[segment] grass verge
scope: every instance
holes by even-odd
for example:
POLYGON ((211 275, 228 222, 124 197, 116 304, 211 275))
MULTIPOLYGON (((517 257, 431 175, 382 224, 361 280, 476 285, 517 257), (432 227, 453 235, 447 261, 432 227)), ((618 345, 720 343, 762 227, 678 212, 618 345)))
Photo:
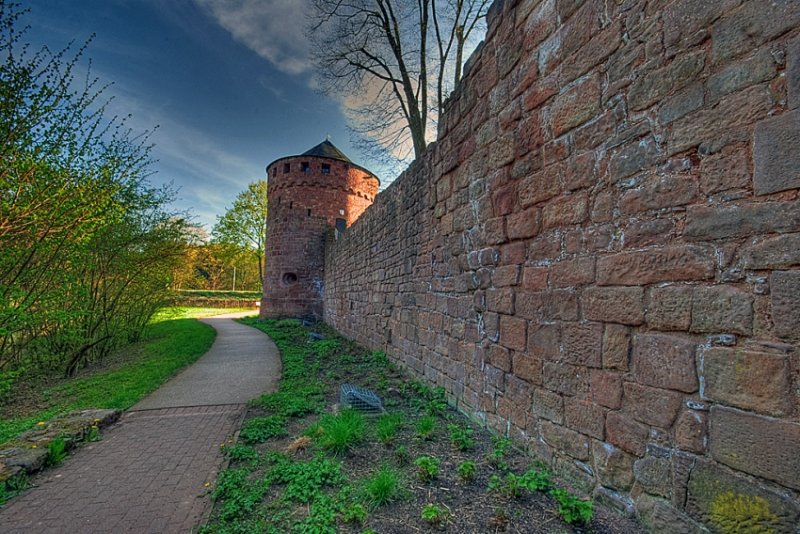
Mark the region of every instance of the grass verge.
POLYGON ((87 368, 71 379, 38 376, 20 380, 13 386, 18 390, 0 409, 0 445, 7 442, 38 423, 71 411, 92 408, 128 409, 187 365, 194 362, 210 348, 215 336, 215 329, 193 319, 232 311, 227 309, 197 308, 167 308, 158 313, 147 328, 141 341, 121 349, 98 366, 87 368))
POLYGON ((529 455, 513 447, 508 439, 494 437, 449 407, 443 390, 408 377, 381 353, 367 351, 320 324, 315 327, 316 337, 296 320, 258 321, 254 319, 241 321, 267 333, 277 345, 283 358, 283 374, 279 391, 252 401, 239 444, 223 447, 231 462, 228 468, 220 473, 211 494, 215 504, 210 521, 201 530, 203 534, 300 532, 304 533, 449 531, 456 532, 595 532, 641 532, 635 524, 607 513, 599 520, 593 504, 556 484, 557 476, 529 455), (368 416, 337 406, 339 384, 347 383, 371 389, 381 395, 387 414, 368 416))

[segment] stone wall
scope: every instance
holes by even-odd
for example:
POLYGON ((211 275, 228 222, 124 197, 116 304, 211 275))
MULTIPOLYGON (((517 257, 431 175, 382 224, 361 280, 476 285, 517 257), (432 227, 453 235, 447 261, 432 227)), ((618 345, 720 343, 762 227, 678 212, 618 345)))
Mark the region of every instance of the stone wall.
POLYGON ((328 246, 325 270, 324 318, 342 333, 380 350, 446 390, 463 411, 524 443, 565 480, 626 513, 636 513, 653 532, 731 531, 747 522, 778 532, 794 532, 800 521, 800 29, 800 3, 795 0, 498 0, 491 10, 486 43, 469 61, 466 76, 441 118, 438 142, 382 194, 341 240, 328 246))

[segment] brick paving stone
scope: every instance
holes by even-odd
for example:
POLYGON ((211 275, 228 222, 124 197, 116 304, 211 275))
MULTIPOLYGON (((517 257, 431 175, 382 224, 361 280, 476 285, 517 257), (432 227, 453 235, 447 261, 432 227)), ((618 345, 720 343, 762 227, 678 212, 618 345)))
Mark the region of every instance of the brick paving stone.
MULTIPOLYGON (((210 489, 204 485, 214 481, 225 461, 220 446, 236 436, 247 408, 244 402, 175 406, 176 394, 156 397, 166 399, 160 407, 126 412, 117 424, 106 430, 101 441, 80 447, 57 468, 45 471, 32 479, 33 488, 0 508, 0 534, 56 533, 65 534, 136 532, 164 534, 196 532, 210 514, 210 489)), ((263 368, 263 391, 270 391, 276 386, 280 367, 279 355, 269 339, 255 329, 219 328, 219 323, 212 323, 218 331, 215 347, 231 347, 229 336, 236 337, 234 360, 265 358, 271 360, 263 368), (249 332, 256 334, 250 344, 243 343, 242 336, 249 332)), ((226 388, 229 376, 213 381, 208 375, 208 357, 225 358, 227 352, 213 349, 197 363, 205 366, 203 387, 210 382, 226 388)), ((193 374, 185 372, 176 378, 182 395, 187 388, 186 378, 193 374)), ((249 374, 251 396, 256 391, 252 383, 253 365, 245 365, 240 370, 249 374)), ((214 368, 221 373, 234 373, 236 366, 215 364, 214 368)), ((209 398, 219 398, 216 392, 210 392, 209 398)))

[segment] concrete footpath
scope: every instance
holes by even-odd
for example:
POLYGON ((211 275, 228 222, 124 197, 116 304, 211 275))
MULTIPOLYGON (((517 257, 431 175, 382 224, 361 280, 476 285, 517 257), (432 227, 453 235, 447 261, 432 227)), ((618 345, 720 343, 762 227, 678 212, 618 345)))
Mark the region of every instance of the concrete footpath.
POLYGON ((248 400, 277 389, 280 372, 280 357, 276 347, 264 333, 231 320, 249 313, 213 317, 201 320, 217 329, 217 338, 208 353, 123 415, 119 423, 105 431, 101 441, 84 446, 67 459, 62 466, 46 471, 34 479, 35 487, 0 509, 0 533, 180 533, 196 531, 210 513, 209 490, 225 460, 219 446, 233 438, 240 427, 248 400))

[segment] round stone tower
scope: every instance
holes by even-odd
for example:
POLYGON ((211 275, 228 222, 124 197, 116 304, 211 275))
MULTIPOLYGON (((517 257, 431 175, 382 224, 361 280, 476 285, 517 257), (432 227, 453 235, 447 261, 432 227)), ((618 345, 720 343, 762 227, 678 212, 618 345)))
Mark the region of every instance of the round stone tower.
POLYGON ((321 316, 324 285, 324 260, 326 236, 343 231, 355 221, 374 200, 380 184, 379 179, 371 172, 355 164, 327 139, 301 155, 283 157, 267 165, 269 207, 267 221, 265 273, 260 314, 262 318, 281 317, 321 316))

